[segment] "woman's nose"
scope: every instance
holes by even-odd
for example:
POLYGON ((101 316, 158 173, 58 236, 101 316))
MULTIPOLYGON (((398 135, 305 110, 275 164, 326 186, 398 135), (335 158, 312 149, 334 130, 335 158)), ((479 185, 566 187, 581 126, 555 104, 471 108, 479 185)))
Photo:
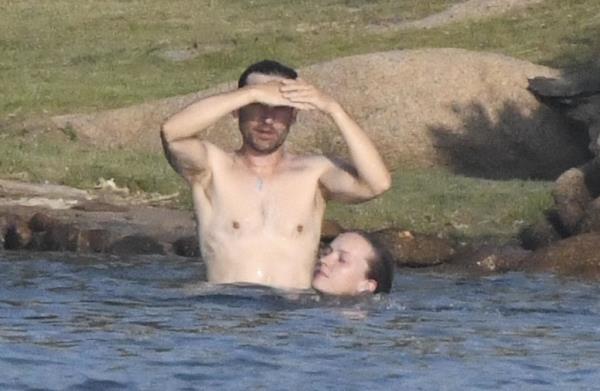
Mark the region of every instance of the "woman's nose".
POLYGON ((325 266, 330 266, 331 264, 335 259, 337 255, 336 256, 335 252, 332 252, 328 254, 322 257, 321 256, 320 263, 327 265, 325 266))

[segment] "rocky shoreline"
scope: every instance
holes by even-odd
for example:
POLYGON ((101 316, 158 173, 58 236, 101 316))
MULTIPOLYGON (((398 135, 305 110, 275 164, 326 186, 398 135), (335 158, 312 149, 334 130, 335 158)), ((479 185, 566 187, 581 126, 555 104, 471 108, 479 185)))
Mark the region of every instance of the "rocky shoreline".
MULTIPOLYGON (((320 82, 335 91, 336 86, 343 86, 344 91, 339 91, 365 120, 388 155, 424 157, 428 167, 447 164, 459 173, 494 178, 557 178, 552 192, 554 205, 539 222, 522 230, 515 245, 488 243, 457 243, 441 237, 409 231, 401 227, 374 232, 389 248, 399 268, 430 268, 483 275, 510 271, 549 272, 598 279, 600 274, 600 82, 590 69, 564 73, 494 55, 446 49, 417 51, 380 53, 341 59, 305 69, 307 75, 325 75, 320 82), (457 112, 455 88, 450 84, 440 87, 441 82, 460 83, 464 104, 493 86, 494 92, 485 104, 461 120, 443 115, 438 119, 437 134, 427 123, 431 116, 426 108, 451 106, 449 112, 457 112), (384 77, 398 78, 393 69, 411 69, 403 78, 414 82, 417 70, 422 76, 414 87, 403 85, 403 93, 413 92, 417 95, 402 95, 392 82, 390 90, 382 91, 384 77), (421 127, 414 138, 406 129, 390 134, 390 124, 409 117, 398 109, 412 107, 415 120, 421 127), (461 66, 427 69, 441 58, 461 58, 461 66), (356 77, 356 69, 377 69, 383 73, 371 75, 378 83, 356 77), (496 107, 502 96, 513 99, 518 95, 520 99, 511 110, 496 107), (448 91, 445 102, 430 105, 430 91, 448 91), (466 63, 486 77, 475 80, 465 69, 466 63), (471 115, 496 111, 504 114, 474 120, 471 115), (374 106, 365 105, 365 91, 374 85, 369 95, 378 103, 374 106), (500 164, 492 151, 510 159, 500 164), (359 91, 355 100, 348 96, 347 91, 359 91), (370 66, 373 60, 391 69, 370 66), (475 84, 465 92, 465 80, 475 84), (405 140, 422 140, 411 146, 405 140), (449 69, 462 70, 457 74, 449 74, 449 69), (393 149, 408 146, 409 152, 393 149), (538 117, 534 122, 527 120, 533 114, 538 117), (354 89, 347 82, 358 82, 354 89), (514 82, 506 84, 510 74, 514 82), (381 116, 383 108, 391 111, 381 116), (494 164, 484 169, 491 159, 494 164), (428 100, 419 103, 424 95, 428 100), (498 80, 489 80, 495 74, 498 80)), ((0 179, 0 251, 49 251, 78 254, 148 255, 155 254, 200 259, 193 212, 170 208, 165 204, 172 196, 133 196, 110 181, 103 180, 94 191, 86 191, 49 184, 39 185, 0 179)), ((147 140, 146 149, 158 148, 158 137, 140 137, 146 132, 156 135, 156 128, 169 112, 180 109, 183 104, 199 96, 189 96, 87 116, 65 116, 55 119, 57 126, 67 126, 92 144, 101 140, 147 140)), ((336 222, 325 221, 321 240, 327 241, 343 230, 336 222)), ((305 131, 296 132, 313 141, 317 138, 309 130, 318 132, 318 123, 306 118, 305 131)), ((223 140, 236 140, 219 131, 204 136, 218 135, 223 140)), ((418 128, 409 122, 407 129, 418 128)), ((215 92, 228 86, 217 86, 215 92)))
POLYGON ((197 256, 198 252, 190 243, 195 236, 195 222, 191 212, 143 204, 105 189, 93 192, 87 192, 62 186, 44 185, 34 185, 2 180, 0 184, 0 244, 5 250, 34 251, 64 251, 82 253, 143 254, 173 254, 185 256, 197 256))
MULTIPOLYGON (((104 189, 90 192, 54 185, 36 185, 0 180, 0 254, 52 252, 86 257, 96 254, 114 255, 118 257, 138 255, 156 255, 184 257, 200 260, 193 212, 173 209, 162 205, 147 205, 104 189)), ((488 275, 511 271, 548 272, 587 278, 600 278, 600 233, 587 233, 570 238, 552 241, 534 250, 515 245, 481 243, 459 244, 447 239, 396 228, 373 232, 387 246, 394 258, 398 268, 427 268, 446 273, 460 273, 472 275, 488 275)), ((333 221, 324 221, 322 240, 326 242, 344 229, 333 221)))

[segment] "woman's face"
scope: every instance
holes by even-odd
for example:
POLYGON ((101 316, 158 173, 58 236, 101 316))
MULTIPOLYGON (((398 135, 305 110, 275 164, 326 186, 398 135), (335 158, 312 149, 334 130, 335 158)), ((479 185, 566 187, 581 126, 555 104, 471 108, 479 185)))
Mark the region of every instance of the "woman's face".
POLYGON ((367 260, 375 257, 375 251, 371 245, 364 237, 357 233, 350 232, 341 234, 326 247, 317 264, 312 283, 313 288, 324 293, 338 295, 356 295, 365 292, 372 292, 376 289, 377 283, 373 280, 367 278, 367 273, 369 265, 367 260))

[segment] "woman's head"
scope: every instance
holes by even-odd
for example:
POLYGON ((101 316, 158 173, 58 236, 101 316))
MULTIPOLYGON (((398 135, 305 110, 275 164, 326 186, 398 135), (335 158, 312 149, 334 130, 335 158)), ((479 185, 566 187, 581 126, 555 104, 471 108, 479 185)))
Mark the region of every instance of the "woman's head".
POLYGON ((371 237, 367 233, 360 231, 349 231, 339 235, 324 249, 318 262, 312 282, 313 288, 323 293, 338 295, 355 295, 366 293, 390 292, 393 275, 393 263, 385 250, 371 237))

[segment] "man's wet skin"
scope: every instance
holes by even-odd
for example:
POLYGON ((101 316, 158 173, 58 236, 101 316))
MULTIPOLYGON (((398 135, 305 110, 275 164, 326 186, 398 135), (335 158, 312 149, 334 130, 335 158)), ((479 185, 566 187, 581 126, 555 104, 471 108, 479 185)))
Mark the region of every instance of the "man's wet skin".
POLYGON ((193 104, 167 121, 163 127, 162 135, 168 159, 174 167, 191 185, 202 255, 206 263, 208 280, 217 283, 247 282, 282 288, 306 289, 310 287, 320 235, 320 227, 326 200, 341 194, 354 201, 371 198, 389 186, 389 175, 379 156, 362 131, 333 100, 305 82, 287 79, 281 76, 251 73, 244 88, 207 98, 193 104), (366 139, 368 144, 365 150, 358 147, 356 154, 365 156, 358 160, 376 160, 363 164, 373 168, 367 173, 375 177, 367 186, 355 175, 339 167, 324 156, 299 156, 288 153, 283 145, 299 109, 315 109, 340 118, 336 120, 346 126, 349 140, 358 145, 366 139), (194 135, 228 113, 238 116, 243 145, 238 151, 226 152, 209 142, 198 140, 194 135))

